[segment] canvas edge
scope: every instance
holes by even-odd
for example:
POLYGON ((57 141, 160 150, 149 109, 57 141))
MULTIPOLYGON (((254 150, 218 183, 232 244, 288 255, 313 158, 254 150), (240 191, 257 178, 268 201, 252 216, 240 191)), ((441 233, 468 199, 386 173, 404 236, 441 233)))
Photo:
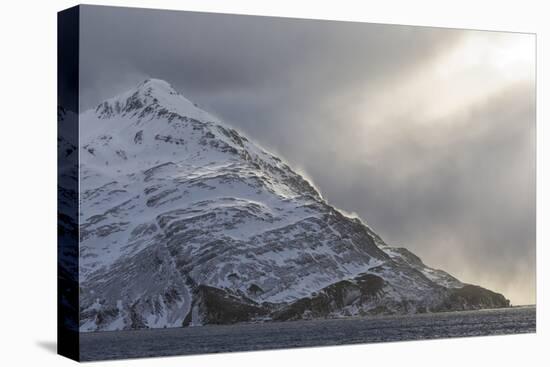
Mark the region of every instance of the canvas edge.
POLYGON ((57 12, 57 98, 58 128, 57 133, 58 141, 57 164, 57 208, 58 212, 57 279, 57 353, 73 360, 80 361, 78 322, 79 299, 78 268, 79 254, 78 231, 78 202, 79 178, 77 174, 76 180, 68 180, 63 178, 63 169, 70 167, 77 173, 79 160, 78 145, 79 79, 79 48, 80 6, 76 6, 57 12), (60 142, 62 137, 77 149, 72 154, 67 154, 60 142), (70 191, 74 195, 62 195, 70 191), (67 114, 67 110, 73 113, 67 114))

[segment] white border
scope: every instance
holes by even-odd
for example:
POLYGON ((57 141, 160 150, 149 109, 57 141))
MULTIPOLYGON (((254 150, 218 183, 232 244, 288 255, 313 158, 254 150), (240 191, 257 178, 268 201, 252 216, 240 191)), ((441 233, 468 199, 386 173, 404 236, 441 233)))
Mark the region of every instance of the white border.
MULTIPOLYGON (((4 1, 1 6, 1 103, 0 137, 2 216, 0 277, 1 281, 0 326, 1 344, 0 365, 68 365, 74 363, 52 353, 56 335, 56 146, 56 13, 77 3, 70 1, 45 1, 4 1)), ((543 162, 548 162, 548 130, 544 125, 544 86, 549 85, 542 60, 549 60, 544 41, 550 38, 544 1, 495 1, 389 0, 376 2, 339 0, 330 2, 289 0, 267 1, 241 0, 222 1, 204 0, 113 1, 91 1, 96 4, 325 19, 362 21, 381 23, 529 32, 537 33, 538 64, 537 93, 537 274, 538 331, 536 335, 489 337, 394 343, 181 357, 147 359, 94 364, 183 366, 188 365, 239 367, 253 366, 308 365, 322 366, 351 365, 464 366, 468 365, 537 366, 548 360, 544 346, 548 344, 549 320, 545 313, 549 275, 543 264, 550 264, 544 245, 549 241, 548 230, 542 223, 548 222, 548 196, 542 188, 549 187, 548 168, 543 168, 543 162)))

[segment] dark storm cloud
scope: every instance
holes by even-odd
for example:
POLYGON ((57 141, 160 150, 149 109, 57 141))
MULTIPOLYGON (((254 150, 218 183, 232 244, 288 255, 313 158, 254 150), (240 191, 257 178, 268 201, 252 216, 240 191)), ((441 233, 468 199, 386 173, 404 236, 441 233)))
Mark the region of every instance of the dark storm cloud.
POLYGON ((414 111, 398 108, 400 102, 390 86, 417 74, 454 48, 470 32, 429 28, 179 12, 154 11, 103 7, 85 7, 82 13, 81 72, 81 108, 90 108, 104 99, 129 89, 148 77, 165 79, 190 99, 252 137, 270 150, 282 156, 312 179, 330 203, 350 212, 356 212, 389 242, 406 246, 424 258, 428 264, 443 268, 468 281, 492 287, 521 302, 534 302, 534 145, 534 89, 532 83, 510 85, 486 98, 432 121, 418 121, 414 111), (380 124, 366 128, 364 123, 369 117, 369 100, 384 97, 386 110, 396 110, 380 124))
POLYGON ((258 89, 270 98, 272 93, 277 97, 296 101, 296 105, 303 104, 303 98, 313 102, 325 98, 341 88, 346 88, 411 68, 447 47, 458 37, 459 32, 448 30, 440 31, 411 27, 390 27, 347 22, 316 21, 281 18, 178 12, 102 7, 84 7, 82 16, 81 81, 83 85, 83 104, 85 108, 120 89, 133 87, 137 78, 152 76, 166 80, 189 95, 206 100, 215 94, 219 98, 241 93, 243 98, 248 99, 250 95, 258 95, 258 89))

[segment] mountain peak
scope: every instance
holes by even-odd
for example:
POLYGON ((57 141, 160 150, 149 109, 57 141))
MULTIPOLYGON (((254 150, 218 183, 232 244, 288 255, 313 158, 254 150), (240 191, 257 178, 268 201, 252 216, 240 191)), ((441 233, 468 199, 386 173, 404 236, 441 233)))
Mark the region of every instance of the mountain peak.
POLYGON ((143 81, 137 86, 137 90, 145 94, 153 95, 158 94, 178 95, 179 94, 169 83, 165 81, 160 79, 151 78, 143 81))
POLYGON ((190 101, 177 91, 167 82, 160 79, 151 78, 145 80, 133 88, 113 98, 104 101, 97 105, 94 112, 100 119, 109 119, 116 116, 129 117, 139 116, 141 119, 153 113, 161 111, 162 113, 169 112, 185 117, 197 119, 203 121, 209 121, 220 122, 216 118, 199 108, 197 104, 190 101))
POLYGON ((168 87, 172 88, 172 86, 166 81, 161 79, 155 78, 149 78, 147 79, 146 79, 138 85, 138 87, 145 86, 153 86, 164 87, 168 87))

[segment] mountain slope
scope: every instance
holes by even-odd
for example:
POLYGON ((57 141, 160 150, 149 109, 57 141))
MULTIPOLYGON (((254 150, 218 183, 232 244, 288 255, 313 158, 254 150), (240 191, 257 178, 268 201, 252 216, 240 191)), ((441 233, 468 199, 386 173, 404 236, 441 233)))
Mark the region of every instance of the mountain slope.
POLYGON ((136 89, 106 101, 80 115, 80 206, 80 271, 81 293, 80 330, 87 331, 227 323, 257 320, 278 320, 383 313, 419 312, 508 306, 504 297, 479 287, 470 288, 443 271, 429 268, 407 250, 390 247, 360 220, 347 217, 327 203, 311 184, 280 160, 184 98, 163 81, 152 79, 140 84, 136 89))

